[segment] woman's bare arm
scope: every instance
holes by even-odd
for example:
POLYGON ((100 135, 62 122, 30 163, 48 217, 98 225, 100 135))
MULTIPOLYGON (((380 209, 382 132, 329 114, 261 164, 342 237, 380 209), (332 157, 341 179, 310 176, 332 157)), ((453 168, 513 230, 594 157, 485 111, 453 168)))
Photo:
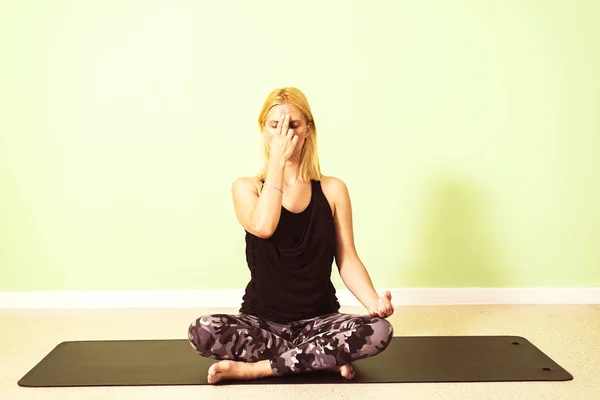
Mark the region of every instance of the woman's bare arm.
MULTIPOLYGON (((260 182, 257 183, 256 178, 237 178, 232 185, 232 194, 236 216, 238 220, 245 230, 260 238, 269 238, 274 232, 279 222, 281 211, 283 193, 279 190, 269 185, 260 188, 260 182)), ((285 163, 272 159, 269 164, 265 180, 280 188, 283 188, 285 163)))
POLYGON ((270 154, 266 172, 265 183, 263 187, 255 178, 237 178, 232 185, 232 194, 236 216, 241 225, 249 232, 258 237, 265 238, 272 236, 279 222, 281 212, 284 180, 284 172, 286 163, 292 155, 296 147, 298 140, 293 129, 289 129, 290 116, 286 114, 279 121, 274 133, 270 137, 270 154))

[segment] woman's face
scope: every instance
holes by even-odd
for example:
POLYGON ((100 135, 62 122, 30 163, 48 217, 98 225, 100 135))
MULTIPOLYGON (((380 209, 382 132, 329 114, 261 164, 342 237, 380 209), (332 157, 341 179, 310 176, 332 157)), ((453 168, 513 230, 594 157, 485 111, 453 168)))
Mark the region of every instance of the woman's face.
POLYGON ((305 117, 298 107, 292 104, 280 104, 271 108, 268 113, 263 126, 263 133, 269 146, 274 135, 279 133, 277 126, 281 118, 287 114, 290 116, 288 129, 292 129, 294 131, 294 135, 298 136, 298 141, 293 157, 301 152, 305 139, 310 133, 310 127, 305 117))

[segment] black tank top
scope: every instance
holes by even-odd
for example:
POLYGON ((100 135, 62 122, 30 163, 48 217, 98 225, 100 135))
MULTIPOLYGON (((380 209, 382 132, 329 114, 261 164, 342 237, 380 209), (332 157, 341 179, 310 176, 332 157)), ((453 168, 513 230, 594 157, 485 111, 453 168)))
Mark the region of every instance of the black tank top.
POLYGON ((332 267, 336 245, 335 228, 331 208, 322 190, 320 181, 311 180, 311 199, 306 209, 299 213, 292 213, 282 206, 279 223, 273 235, 267 239, 260 238, 246 231, 246 258, 251 274, 251 279, 246 288, 240 312, 254 315, 274 322, 283 324, 302 319, 307 319, 329 313, 337 312, 340 307, 331 278, 332 267))

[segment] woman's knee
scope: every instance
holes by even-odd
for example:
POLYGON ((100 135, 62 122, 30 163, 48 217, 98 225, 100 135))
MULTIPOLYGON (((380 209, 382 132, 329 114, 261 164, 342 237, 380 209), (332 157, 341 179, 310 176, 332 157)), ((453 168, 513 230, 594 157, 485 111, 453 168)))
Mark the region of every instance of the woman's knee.
POLYGON ((198 353, 207 357, 213 357, 215 351, 219 344, 218 341, 218 332, 221 332, 225 321, 220 315, 205 315, 198 318, 189 325, 188 332, 188 338, 191 344, 198 353))
POLYGON ((373 346, 375 346, 378 352, 385 350, 391 341, 394 333, 392 324, 387 320, 383 318, 378 317, 374 317, 369 325, 371 326, 373 332, 370 337, 370 341, 373 346))

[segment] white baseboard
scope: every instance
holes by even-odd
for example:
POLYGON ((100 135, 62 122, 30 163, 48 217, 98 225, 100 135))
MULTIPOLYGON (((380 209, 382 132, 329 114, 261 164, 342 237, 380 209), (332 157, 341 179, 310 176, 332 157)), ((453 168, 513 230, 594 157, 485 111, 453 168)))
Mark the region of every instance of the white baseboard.
MULTIPOLYGON (((244 290, 232 289, 220 290, 140 291, 92 291, 70 292, 0 292, 0 309, 61 309, 116 308, 239 308, 244 290)), ((590 288, 403 288, 391 289, 393 305, 452 305, 475 304, 600 304, 600 286, 590 288)), ((356 306, 361 305, 347 289, 338 289, 337 294, 341 306, 356 306)), ((379 294, 386 289, 379 289, 379 294)))

